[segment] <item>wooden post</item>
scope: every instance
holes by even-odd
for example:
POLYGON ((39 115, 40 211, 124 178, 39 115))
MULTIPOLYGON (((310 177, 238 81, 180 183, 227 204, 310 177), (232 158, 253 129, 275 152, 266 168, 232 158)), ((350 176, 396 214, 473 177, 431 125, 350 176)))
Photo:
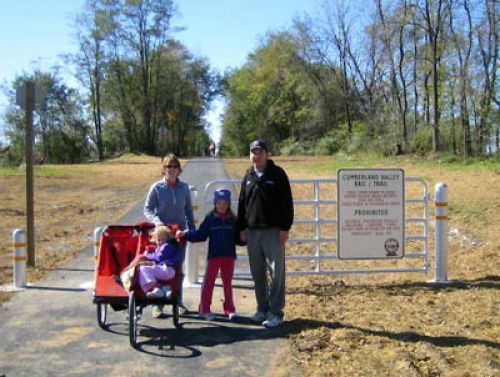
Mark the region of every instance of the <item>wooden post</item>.
POLYGON ((34 186, 33 163, 33 143, 34 139, 33 124, 33 115, 35 96, 35 83, 32 81, 26 81, 25 83, 26 93, 25 91, 26 101, 25 113, 26 119, 25 144, 26 180, 26 202, 27 224, 27 262, 28 266, 35 266, 34 218, 34 186))

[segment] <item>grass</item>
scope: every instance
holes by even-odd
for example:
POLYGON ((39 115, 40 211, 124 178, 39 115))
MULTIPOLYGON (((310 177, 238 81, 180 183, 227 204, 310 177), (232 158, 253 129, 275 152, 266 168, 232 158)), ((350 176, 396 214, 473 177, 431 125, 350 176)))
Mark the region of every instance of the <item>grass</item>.
MULTIPOLYGON (((77 165, 46 165, 42 166, 34 166, 34 173, 35 177, 61 176, 69 174, 76 174, 80 173, 82 168, 77 165)), ((0 176, 26 176, 26 171, 25 167, 9 168, 2 167, 4 168, 0 168, 0 176)))
MULTIPOLYGON (((475 161, 470 163, 423 160, 409 156, 381 159, 370 156, 359 155, 354 157, 275 157, 275 162, 286 170, 291 178, 312 177, 323 178, 335 176, 337 169, 347 167, 402 167, 407 176, 418 176, 426 178, 431 188, 437 182, 447 182, 449 189, 450 228, 449 251, 449 277, 457 282, 449 286, 434 287, 425 283, 432 278, 432 274, 403 274, 294 276, 287 280, 287 322, 282 330, 289 341, 291 363, 306 376, 434 376, 463 377, 500 375, 500 298, 497 293, 500 288, 500 245, 498 241, 498 225, 500 221, 500 165, 492 161, 475 161)), ((239 178, 248 164, 248 159, 226 161, 226 169, 234 178, 239 178)), ((303 245, 289 244, 286 251, 290 254, 306 254, 312 252, 303 245)), ((300 188, 294 188, 294 196, 304 196, 300 188)), ((302 227, 294 225, 291 232, 301 232, 302 227)), ((345 262, 336 261, 335 267, 343 267, 345 262)), ((433 250, 433 234, 431 230, 430 250, 433 250)), ((287 269, 296 269, 295 264, 289 262, 287 269)), ((431 252, 431 263, 435 259, 431 252)))
MULTIPOLYGON (((65 165, 44 165, 35 167, 35 232, 37 268, 29 270, 30 279, 38 279, 43 276, 45 269, 50 268, 73 255, 92 241, 91 236, 94 227, 101 224, 111 224, 127 212, 131 206, 143 198, 150 184, 160 176, 159 162, 157 158, 132 155, 100 163, 65 165)), ((12 280, 11 262, 11 233, 14 228, 25 228, 25 169, 0 169, 0 284, 6 284, 12 280)), ((0 293, 0 302, 9 298, 8 294, 0 293)))

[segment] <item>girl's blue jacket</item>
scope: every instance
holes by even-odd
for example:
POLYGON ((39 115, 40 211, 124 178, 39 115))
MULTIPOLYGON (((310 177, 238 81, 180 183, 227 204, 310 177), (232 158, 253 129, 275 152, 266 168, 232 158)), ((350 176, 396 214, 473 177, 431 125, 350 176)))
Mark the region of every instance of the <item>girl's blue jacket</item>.
POLYGON ((209 238, 208 252, 207 259, 215 257, 231 257, 236 258, 236 245, 244 246, 244 243, 240 241, 239 231, 236 225, 236 218, 230 216, 223 218, 213 209, 205 218, 197 231, 190 231, 185 234, 186 239, 192 242, 202 242, 209 238))

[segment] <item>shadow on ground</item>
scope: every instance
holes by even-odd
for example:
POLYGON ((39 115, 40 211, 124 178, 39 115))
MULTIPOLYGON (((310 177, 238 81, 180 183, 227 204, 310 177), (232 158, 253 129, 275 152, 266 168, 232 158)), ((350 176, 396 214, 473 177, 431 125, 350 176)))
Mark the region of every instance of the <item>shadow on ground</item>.
MULTIPOLYGON (((339 329, 349 329, 356 330, 368 335, 386 338, 398 341, 411 343, 424 342, 440 347, 457 347, 471 345, 481 345, 494 349, 500 349, 500 343, 492 341, 461 336, 438 336, 426 335, 411 331, 396 332, 366 328, 336 321, 335 322, 298 318, 284 322, 282 326, 274 329, 269 329, 255 326, 247 317, 239 317, 234 321, 229 321, 220 317, 215 321, 211 322, 200 321, 192 315, 181 316, 182 328, 160 328, 152 327, 145 322, 139 324, 139 337, 136 349, 140 352, 160 357, 175 358, 187 358, 198 357, 202 355, 201 347, 212 347, 223 344, 229 344, 246 341, 262 340, 276 338, 287 338, 305 331, 318 328, 339 329)), ((107 327, 107 331, 128 337, 128 323, 110 323, 107 327)), ((167 321, 165 325, 172 326, 167 321)))

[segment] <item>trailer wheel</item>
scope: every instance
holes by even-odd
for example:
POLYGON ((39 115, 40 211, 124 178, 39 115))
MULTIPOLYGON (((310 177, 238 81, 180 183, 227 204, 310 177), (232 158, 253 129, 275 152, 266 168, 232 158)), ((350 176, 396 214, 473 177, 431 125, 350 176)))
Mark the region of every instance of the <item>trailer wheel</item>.
POLYGON ((106 324, 107 314, 108 304, 102 303, 98 303, 97 306, 97 320, 99 327, 106 330, 106 324))
POLYGON ((133 348, 136 348, 137 344, 137 320, 138 318, 136 304, 135 293, 130 291, 129 300, 129 337, 130 343, 133 348))
POLYGON ((179 311, 179 305, 177 301, 172 305, 173 319, 173 323, 176 328, 182 328, 182 325, 180 324, 179 311))

